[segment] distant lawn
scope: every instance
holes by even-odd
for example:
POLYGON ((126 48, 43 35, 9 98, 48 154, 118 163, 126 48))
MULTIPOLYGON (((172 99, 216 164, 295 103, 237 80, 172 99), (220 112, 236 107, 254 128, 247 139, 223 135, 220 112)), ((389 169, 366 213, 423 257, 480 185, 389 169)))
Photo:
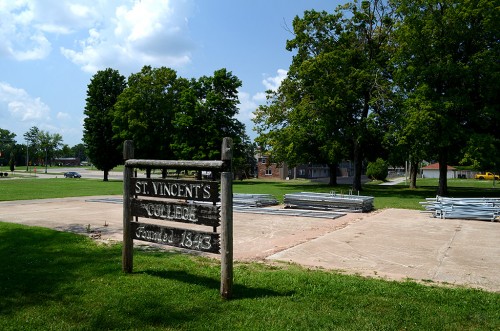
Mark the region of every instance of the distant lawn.
POLYGON ((477 290, 418 284, 412 281, 398 282, 344 275, 333 272, 307 269, 294 265, 269 266, 258 263, 236 263, 234 270, 233 299, 227 302, 219 297, 220 263, 216 260, 172 252, 136 250, 134 257, 134 273, 128 274, 121 273, 121 245, 99 245, 84 236, 38 228, 0 222, 0 294, 0 330, 267 330, 498 330, 500 326, 500 294, 477 290))
POLYGON ((102 195, 119 195, 123 194, 123 181, 114 181, 104 182, 101 180, 62 178, 47 179, 33 178, 22 179, 14 179, 10 180, 0 179, 0 201, 24 200, 39 199, 72 197, 102 195))
MULTIPOLYGON (((107 182, 91 179, 68 179, 64 178, 50 179, 29 178, 12 180, 0 179, 0 201, 36 199, 100 195, 123 195, 123 182, 111 180, 107 182)), ((437 190, 437 179, 419 179, 417 183, 418 189, 410 190, 405 184, 389 186, 368 183, 364 185, 361 195, 375 196, 375 209, 387 208, 422 209, 419 203, 426 199, 435 197, 437 190)), ((319 192, 328 193, 333 191, 337 194, 348 194, 351 186, 345 185, 333 187, 323 184, 306 180, 275 181, 263 180, 245 180, 243 181, 234 181, 233 189, 234 193, 266 193, 274 195, 278 200, 283 201, 284 194, 302 192, 319 192)), ((492 181, 460 180, 449 180, 448 184, 451 197, 500 197, 500 186, 493 186, 492 181)))

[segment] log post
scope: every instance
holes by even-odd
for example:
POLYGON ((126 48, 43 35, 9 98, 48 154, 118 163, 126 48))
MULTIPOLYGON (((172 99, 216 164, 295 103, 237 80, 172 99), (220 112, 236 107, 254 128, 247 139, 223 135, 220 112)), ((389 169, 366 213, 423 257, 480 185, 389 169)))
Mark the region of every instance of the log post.
POLYGON ((232 177, 233 175, 231 170, 232 150, 232 142, 231 138, 224 138, 222 149, 222 161, 224 161, 226 167, 221 174, 221 279, 220 294, 225 299, 230 299, 232 295, 233 275, 233 206, 232 177))
MULTIPOLYGON (((123 172, 123 239, 122 262, 122 271, 126 273, 132 273, 133 267, 133 249, 132 228, 131 224, 132 220, 130 183, 133 176, 134 168, 125 166, 123 172)), ((128 140, 124 142, 123 153, 124 160, 133 159, 134 157, 134 152, 133 141, 128 140)))

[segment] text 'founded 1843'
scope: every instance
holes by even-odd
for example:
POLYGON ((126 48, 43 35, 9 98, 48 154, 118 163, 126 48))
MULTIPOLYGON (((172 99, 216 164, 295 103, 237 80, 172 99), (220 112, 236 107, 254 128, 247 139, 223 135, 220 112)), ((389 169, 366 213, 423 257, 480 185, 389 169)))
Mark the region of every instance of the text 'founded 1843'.
POLYGON ((192 230, 175 228, 156 225, 131 222, 133 239, 178 247, 193 250, 215 253, 220 253, 220 234, 216 233, 203 232, 192 230))
POLYGON ((218 191, 218 183, 215 181, 197 181, 193 180, 189 181, 156 179, 131 178, 132 185, 131 186, 133 195, 167 198, 173 198, 197 201, 205 201, 216 202, 219 200, 218 191))

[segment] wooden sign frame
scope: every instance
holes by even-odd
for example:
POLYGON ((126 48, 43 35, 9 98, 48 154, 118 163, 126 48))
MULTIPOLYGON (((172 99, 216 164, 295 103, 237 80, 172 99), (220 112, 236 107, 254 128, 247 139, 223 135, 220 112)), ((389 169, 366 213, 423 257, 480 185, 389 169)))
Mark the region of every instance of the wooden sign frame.
POLYGON ((124 141, 124 152, 125 166, 123 176, 124 183, 123 206, 123 237, 122 270, 127 273, 131 273, 133 269, 133 239, 200 251, 221 254, 221 282, 220 293, 223 298, 229 299, 232 294, 233 272, 233 225, 232 180, 233 176, 231 171, 232 149, 232 140, 224 137, 221 161, 142 160, 133 158, 133 141, 124 141), (219 200, 219 181, 138 178, 133 176, 135 168, 213 171, 221 174, 220 181, 220 207, 216 205, 219 200), (138 217, 148 219, 208 226, 212 227, 213 231, 202 231, 139 222, 138 217), (222 232, 217 233, 219 225, 222 232))

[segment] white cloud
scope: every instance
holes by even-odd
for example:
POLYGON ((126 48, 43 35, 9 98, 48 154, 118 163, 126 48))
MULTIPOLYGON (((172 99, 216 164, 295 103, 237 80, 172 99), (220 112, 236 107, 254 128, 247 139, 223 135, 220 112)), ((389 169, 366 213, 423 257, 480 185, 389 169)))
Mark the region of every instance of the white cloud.
MULTIPOLYGON (((247 119, 251 119, 255 117, 253 113, 259 106, 266 103, 267 97, 266 93, 264 91, 258 92, 251 96, 248 92, 239 91, 238 95, 239 95, 240 106, 239 107, 240 113, 238 118, 243 120, 247 119)), ((262 81, 266 91, 271 90, 275 91, 280 87, 281 83, 287 76, 287 71, 282 69, 277 69, 277 75, 275 76, 268 77, 262 81)))
MULTIPOLYGON (((256 117, 254 113, 260 105, 264 105, 267 100, 265 91, 258 92, 252 95, 250 93, 239 91, 238 95, 240 103, 239 108, 239 114, 235 117, 245 125, 247 129, 251 128, 255 125, 251 120, 256 117)), ((263 80, 262 83, 266 91, 271 90, 275 91, 280 87, 281 83, 287 76, 287 71, 282 69, 277 69, 277 75, 268 77, 263 80)), ((251 138, 254 133, 250 133, 251 138)))
POLYGON ((0 82, 0 102, 1 108, 6 108, 13 118, 25 122, 43 120, 50 120, 50 108, 39 98, 35 98, 31 96, 23 89, 13 87, 6 83, 0 82))
POLYGON ((60 120, 66 121, 67 120, 71 119, 71 115, 67 113, 63 112, 58 112, 56 116, 57 119, 60 120))
POLYGON ((278 91, 277 90, 282 82, 287 76, 287 71, 283 69, 278 69, 277 72, 277 76, 265 78, 262 82, 266 88, 266 90, 278 91))
POLYGON ((239 114, 235 117, 242 122, 246 122, 254 117, 253 113, 257 108, 259 105, 258 101, 257 103, 254 95, 252 98, 249 93, 240 91, 239 90, 238 95, 240 103, 239 108, 239 114))
POLYGON ((51 51, 51 44, 43 34, 37 33, 29 38, 29 42, 26 40, 25 42, 26 50, 18 50, 13 48, 12 46, 8 47, 9 52, 15 59, 20 61, 31 60, 35 60, 42 59, 49 55, 51 51))
POLYGON ((130 72, 139 70, 144 65, 180 67, 190 63, 193 44, 189 37, 187 19, 193 8, 192 0, 145 0, 95 1, 90 4, 87 0, 62 1, 58 0, 19 0, 15 1, 0 1, 0 56, 7 56, 20 61, 44 59, 51 53, 53 46, 59 49, 61 54, 87 72, 93 73, 97 70, 112 67, 130 72), (58 46, 60 35, 73 37, 73 46, 58 46))
POLYGON ((265 92, 259 92, 253 96, 253 100, 254 100, 260 104, 265 102, 267 98, 267 97, 265 92))
POLYGON ((79 66, 85 71, 91 73, 107 67, 112 67, 127 71, 137 71, 144 65, 178 67, 184 66, 191 61, 190 51, 193 47, 189 37, 186 17, 190 7, 190 1, 152 0, 136 0, 119 6, 109 13, 109 17, 103 17, 95 28, 89 28, 86 38, 78 40, 74 48, 60 47, 61 53, 67 58, 79 66))
POLYGON ((49 8, 61 8, 60 1, 47 1, 42 3, 32 0, 19 0, 17 1, 3 1, 0 5, 0 38, 0 53, 19 61, 34 60, 42 59, 48 56, 52 49, 52 45, 46 33, 53 33, 62 34, 69 33, 69 28, 63 25, 60 21, 59 17, 64 16, 58 11, 48 16, 49 8))

